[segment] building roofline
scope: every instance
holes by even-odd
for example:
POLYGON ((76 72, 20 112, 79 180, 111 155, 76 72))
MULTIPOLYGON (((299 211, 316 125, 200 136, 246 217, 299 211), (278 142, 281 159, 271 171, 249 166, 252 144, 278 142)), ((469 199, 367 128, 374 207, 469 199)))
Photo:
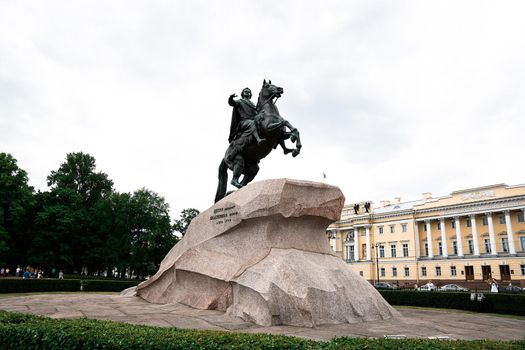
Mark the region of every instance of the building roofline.
POLYGON ((485 190, 493 188, 504 187, 508 188, 509 186, 504 183, 500 183, 498 184, 490 185, 472 188, 455 191, 450 194, 452 195, 477 191, 485 190))

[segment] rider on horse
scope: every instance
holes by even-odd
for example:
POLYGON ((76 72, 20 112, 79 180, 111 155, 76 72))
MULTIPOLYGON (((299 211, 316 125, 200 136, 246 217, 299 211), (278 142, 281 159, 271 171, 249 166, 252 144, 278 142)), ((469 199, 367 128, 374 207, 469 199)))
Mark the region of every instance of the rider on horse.
POLYGON ((241 94, 242 99, 234 100, 237 95, 235 94, 229 95, 228 104, 233 107, 232 117, 229 137, 227 142, 230 142, 239 137, 245 132, 254 136, 258 144, 266 140, 260 137, 256 123, 254 119, 258 113, 256 107, 250 99, 252 95, 250 88, 244 88, 241 94))
POLYGON ((280 144, 285 154, 292 153, 293 158, 300 153, 301 146, 299 131, 286 120, 282 118, 275 104, 276 99, 282 96, 283 89, 264 79, 256 107, 250 100, 252 95, 250 89, 246 88, 242 91, 241 99, 235 100, 236 95, 232 94, 229 98, 228 102, 230 106, 234 107, 232 117, 229 139, 229 145, 219 167, 219 181, 215 198, 216 203, 226 195, 229 168, 233 173, 231 184, 238 188, 245 186, 253 180, 259 171, 259 162, 280 144), (297 146, 293 149, 287 148, 284 142, 289 139, 297 146))

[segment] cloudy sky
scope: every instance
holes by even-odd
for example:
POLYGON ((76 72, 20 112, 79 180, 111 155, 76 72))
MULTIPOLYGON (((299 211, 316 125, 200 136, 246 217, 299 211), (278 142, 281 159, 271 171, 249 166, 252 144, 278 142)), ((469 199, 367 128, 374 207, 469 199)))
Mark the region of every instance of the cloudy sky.
POLYGON ((248 86, 257 94, 265 77, 285 89, 278 103, 281 115, 301 131, 303 151, 296 159, 276 151, 263 160, 257 180, 285 177, 321 181, 324 170, 328 183, 341 187, 349 203, 354 201, 391 199, 399 195, 404 200, 420 199, 422 191, 442 195, 461 189, 498 183, 517 184, 525 182, 525 1, 235 1, 16 1, 0 0, 0 151, 11 153, 29 174, 30 182, 36 189, 46 190, 46 176, 63 162, 67 153, 82 151, 96 157, 98 170, 108 173, 118 191, 125 192, 145 187, 165 196, 175 218, 182 208, 194 207, 202 211, 212 205, 217 183, 217 169, 227 145, 231 114, 226 98, 248 86))

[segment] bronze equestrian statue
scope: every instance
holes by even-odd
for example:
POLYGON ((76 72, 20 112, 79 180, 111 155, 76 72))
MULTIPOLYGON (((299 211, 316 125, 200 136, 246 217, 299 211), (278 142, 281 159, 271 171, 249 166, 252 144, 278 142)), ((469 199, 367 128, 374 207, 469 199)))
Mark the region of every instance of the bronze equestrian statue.
POLYGON ((283 89, 264 79, 257 103, 254 107, 250 100, 251 92, 248 88, 244 89, 239 100, 235 100, 236 94, 230 95, 228 102, 233 108, 232 123, 230 130, 229 145, 219 167, 219 181, 215 199, 215 203, 226 196, 228 176, 227 169, 233 170, 233 175, 231 184, 238 188, 245 186, 254 179, 259 170, 258 163, 280 144, 285 154, 292 153, 293 158, 298 155, 302 146, 300 140, 299 131, 286 120, 281 117, 275 104, 277 99, 283 94, 283 89), (291 149, 287 148, 285 142, 288 138, 295 144, 295 148, 291 149), (239 179, 243 175, 242 181, 239 179))

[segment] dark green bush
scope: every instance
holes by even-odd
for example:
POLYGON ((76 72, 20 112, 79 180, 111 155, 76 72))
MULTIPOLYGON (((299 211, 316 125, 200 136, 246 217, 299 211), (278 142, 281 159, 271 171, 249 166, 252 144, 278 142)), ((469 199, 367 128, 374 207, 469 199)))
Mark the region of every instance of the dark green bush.
POLYGON ((516 294, 484 293, 484 297, 483 301, 470 301, 471 294, 464 292, 424 292, 409 290, 410 291, 382 290, 380 292, 387 302, 393 305, 418 306, 426 307, 445 308, 457 309, 481 312, 521 315, 525 316, 525 295, 516 294))
POLYGON ((140 349, 368 349, 372 350, 393 349, 397 350, 412 349, 463 349, 467 350, 492 349, 516 350, 525 348, 525 341, 459 341, 412 339, 385 339, 337 338, 327 342, 319 342, 292 337, 263 334, 250 334, 223 332, 186 330, 145 326, 139 326, 121 323, 83 319, 67 319, 59 320, 30 315, 25 315, 0 311, 0 349, 110 349, 114 350, 123 349, 127 350, 140 349))
POLYGON ((80 291, 80 280, 41 279, 33 279, 11 278, 0 279, 0 293, 9 293, 32 292, 53 292, 57 291, 61 292, 72 291, 80 291))
POLYGON ((137 285, 140 281, 136 280, 126 280, 122 281, 106 280, 80 280, 62 279, 32 279, 10 278, 3 279, 0 279, 0 293, 45 292, 73 292, 80 291, 82 286, 82 291, 119 292, 127 288, 137 285))
MULTIPOLYGON (((113 277, 93 276, 89 275, 71 274, 64 274, 64 279, 89 280, 104 280, 125 281, 138 281, 140 282, 144 280, 134 279, 130 279, 113 277)), ((55 278, 58 276, 54 276, 55 278)))
POLYGON ((127 288, 132 287, 137 285, 141 281, 135 280, 120 281, 110 280, 82 280, 83 291, 96 291, 115 292, 119 292, 127 288))

